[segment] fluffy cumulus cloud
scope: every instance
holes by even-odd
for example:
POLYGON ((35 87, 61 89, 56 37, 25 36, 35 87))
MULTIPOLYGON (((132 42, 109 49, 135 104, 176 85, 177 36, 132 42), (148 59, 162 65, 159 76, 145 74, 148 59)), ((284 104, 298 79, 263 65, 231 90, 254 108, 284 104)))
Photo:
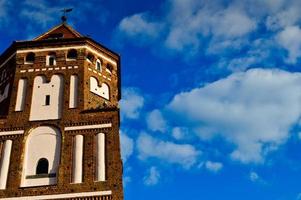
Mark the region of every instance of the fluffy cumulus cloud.
POLYGON ((123 96, 120 102, 121 110, 122 117, 123 117, 131 119, 136 119, 140 116, 140 112, 144 104, 144 99, 137 89, 133 88, 126 88, 124 89, 123 90, 123 96))
POLYGON ((148 128, 152 131, 156 131, 165 132, 167 128, 167 125, 165 120, 162 114, 159 110, 156 109, 149 113, 146 119, 147 121, 148 128))
POLYGON ((288 51, 288 57, 287 61, 290 63, 296 63, 298 57, 299 58, 301 55, 301 29, 297 26, 288 26, 290 27, 286 27, 283 31, 279 32, 276 38, 279 44, 288 51))
POLYGON ((223 164, 219 162, 206 161, 205 164, 206 169, 212 172, 216 172, 215 173, 219 171, 223 168, 223 164))
POLYGON ((156 167, 152 166, 149 170, 148 174, 144 177, 144 184, 150 186, 155 185, 159 182, 160 178, 160 173, 156 167))
POLYGON ((185 168, 189 168, 193 166, 197 162, 199 155, 200 157, 201 152, 197 150, 194 146, 187 144, 177 144, 169 141, 165 141, 157 139, 146 133, 141 133, 137 140, 137 148, 139 152, 139 159, 144 160, 150 158, 155 158, 171 164, 176 164, 180 165, 185 168))
POLYGON ((118 28, 121 32, 125 33, 128 37, 133 38, 139 37, 144 38, 147 40, 151 38, 155 38, 159 35, 161 25, 157 22, 152 22, 148 17, 147 13, 140 13, 125 18, 121 21, 118 28))
POLYGON ((121 150, 121 154, 123 162, 125 163, 130 156, 132 155, 134 147, 134 142, 132 138, 131 138, 123 132, 120 132, 120 136, 121 150))
POLYGON ((230 155, 233 160, 237 160, 246 163, 260 163, 264 161, 265 156, 268 152, 282 144, 288 139, 290 129, 294 124, 298 122, 301 112, 301 74, 277 70, 252 69, 245 72, 234 73, 228 77, 199 88, 194 89, 190 91, 177 94, 167 106, 167 109, 173 122, 179 125, 190 127, 190 131, 196 134, 201 140, 206 141, 211 139, 216 136, 220 136, 233 145, 233 150, 230 155))
POLYGON ((121 20, 118 28, 119 32, 136 41, 143 40, 158 41, 153 44, 159 44, 164 48, 176 52, 185 53, 186 56, 195 56, 203 53, 211 55, 219 55, 223 54, 227 55, 228 62, 234 59, 231 70, 237 70, 233 66, 237 63, 243 63, 247 68, 260 61, 273 62, 273 56, 268 55, 278 48, 288 51, 288 57, 283 60, 288 63, 295 63, 297 58, 301 57, 300 50, 300 26, 301 18, 299 14, 301 10, 301 3, 297 0, 286 1, 282 0, 236 0, 226 3, 221 0, 208 1, 204 0, 189 0, 185 1, 177 0, 166 0, 164 4, 164 12, 160 13, 156 12, 138 13, 131 16, 128 16, 121 20), (249 49, 244 58, 238 58, 236 53, 249 49), (261 39, 266 41, 261 41, 270 46, 263 46, 253 45, 261 39), (260 52, 265 52, 265 56, 250 53, 256 50, 260 52), (261 27, 265 27, 266 31, 265 33, 261 27), (234 54, 229 55, 230 51, 234 54))

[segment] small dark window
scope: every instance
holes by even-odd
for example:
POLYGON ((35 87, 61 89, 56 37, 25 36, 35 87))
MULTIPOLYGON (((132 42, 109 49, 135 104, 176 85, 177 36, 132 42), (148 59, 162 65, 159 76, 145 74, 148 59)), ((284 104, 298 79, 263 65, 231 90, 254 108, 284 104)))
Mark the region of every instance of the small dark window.
POLYGON ((45 158, 41 158, 38 162, 36 169, 36 175, 43 174, 48 174, 49 163, 47 159, 45 158))
POLYGON ((87 56, 87 59, 91 62, 95 61, 94 60, 94 57, 90 52, 87 56))
POLYGON ((108 64, 107 67, 108 70, 111 74, 113 70, 113 69, 112 65, 108 64))
POLYGON ((55 58, 52 56, 50 57, 49 58, 49 65, 52 66, 54 65, 55 58))
POLYGON ((46 107, 47 106, 50 105, 50 95, 46 95, 45 102, 46 107))
POLYGON ((96 65, 96 69, 100 71, 102 70, 101 67, 101 61, 97 60, 96 65))
POLYGON ((35 54, 31 52, 27 54, 25 60, 25 61, 27 64, 31 64, 34 63, 35 58, 35 54))
POLYGON ((77 59, 77 51, 74 49, 72 49, 68 51, 67 55, 67 59, 74 59, 72 60, 77 59))

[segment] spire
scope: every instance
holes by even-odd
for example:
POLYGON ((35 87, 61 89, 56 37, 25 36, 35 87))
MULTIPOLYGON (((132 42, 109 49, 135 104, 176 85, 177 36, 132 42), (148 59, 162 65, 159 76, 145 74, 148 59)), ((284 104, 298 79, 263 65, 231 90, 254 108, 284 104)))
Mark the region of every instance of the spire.
POLYGON ((67 14, 66 16, 67 13, 72 11, 74 9, 72 8, 67 8, 69 9, 65 8, 62 10, 60 11, 63 12, 63 16, 61 17, 62 23, 66 23, 67 19, 67 14))

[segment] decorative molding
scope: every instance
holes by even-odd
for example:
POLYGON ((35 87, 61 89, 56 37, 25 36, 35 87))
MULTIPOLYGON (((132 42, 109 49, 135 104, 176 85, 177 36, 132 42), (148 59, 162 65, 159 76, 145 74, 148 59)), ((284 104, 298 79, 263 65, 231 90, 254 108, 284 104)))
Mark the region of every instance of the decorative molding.
POLYGON ((9 198, 1 198, 1 200, 29 200, 36 199, 40 200, 55 199, 59 199, 74 198, 91 197, 103 196, 108 195, 112 195, 112 191, 110 190, 106 191, 92 192, 72 193, 64 194, 50 195, 32 196, 15 197, 9 198))
POLYGON ((13 135, 24 134, 24 130, 18 130, 14 131, 4 131, 0 132, 0 136, 11 135, 13 135))
POLYGON ((77 126, 65 127, 65 129, 63 130, 68 131, 83 130, 91 129, 95 129, 108 128, 112 127, 112 123, 109 123, 105 124, 99 124, 93 125, 77 126))

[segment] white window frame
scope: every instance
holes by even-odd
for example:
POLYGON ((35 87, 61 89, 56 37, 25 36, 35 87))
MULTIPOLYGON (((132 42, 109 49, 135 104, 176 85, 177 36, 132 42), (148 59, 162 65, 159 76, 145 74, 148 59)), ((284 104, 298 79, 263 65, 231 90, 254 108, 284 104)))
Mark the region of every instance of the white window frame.
POLYGON ((47 55, 46 60, 46 66, 56 66, 56 56, 54 55, 47 55), (54 60, 53 65, 50 65, 50 59, 53 58, 54 60))
POLYGON ((101 73, 102 71, 102 62, 98 59, 96 60, 95 69, 100 71, 101 73), (100 69, 98 69, 98 64, 99 62, 100 69))

